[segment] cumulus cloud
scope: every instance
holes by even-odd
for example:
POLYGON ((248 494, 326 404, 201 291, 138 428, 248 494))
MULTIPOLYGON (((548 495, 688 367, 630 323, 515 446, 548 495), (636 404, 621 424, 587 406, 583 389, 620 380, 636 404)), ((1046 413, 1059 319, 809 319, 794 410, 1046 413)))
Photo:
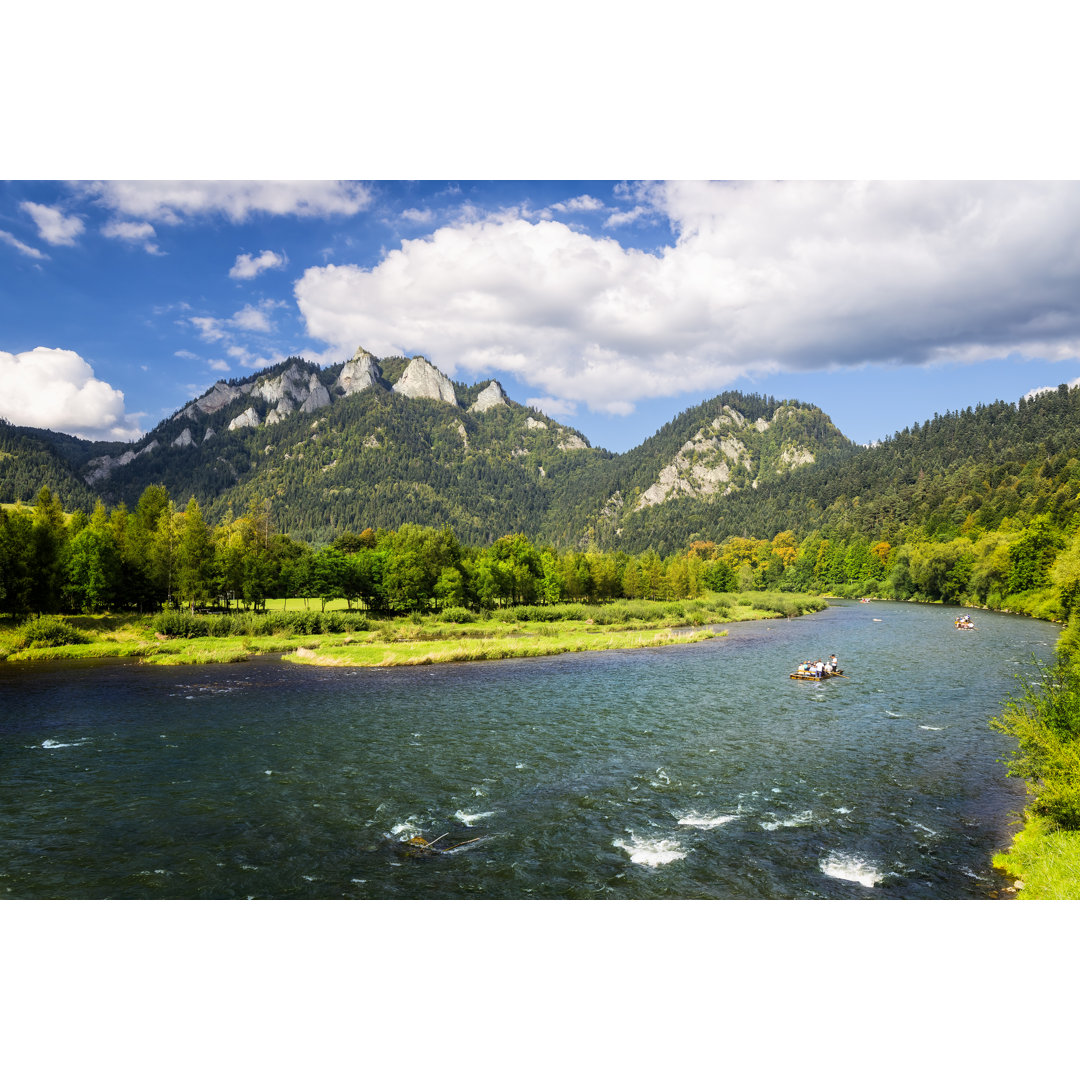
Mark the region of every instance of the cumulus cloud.
POLYGON ((16 354, 0 351, 0 412, 14 424, 51 429, 91 439, 126 440, 137 438, 141 433, 135 417, 125 413, 123 392, 96 378, 91 365, 75 352, 67 349, 38 347, 32 350, 16 354))
POLYGON ((269 250, 264 250, 257 256, 245 253, 239 255, 229 273, 230 278, 243 280, 252 279, 265 270, 284 266, 287 260, 283 254, 279 254, 269 250))
POLYGON ((30 215, 38 229, 40 237, 47 242, 54 245, 71 246, 75 244, 75 238, 83 232, 85 227, 82 219, 75 215, 66 215, 57 208, 31 202, 22 202, 19 207, 30 215))
POLYGON ((140 244, 148 254, 163 254, 152 238, 156 237, 156 232, 153 226, 148 222, 120 221, 111 221, 101 228, 102 234, 107 237, 121 240, 131 244, 140 244))
POLYGON ((530 397, 525 401, 526 405, 549 416, 576 416, 577 408, 576 402, 550 397, 530 397))
POLYGON ((434 212, 429 208, 409 208, 401 211, 401 217, 410 223, 419 224, 425 224, 429 223, 434 219, 434 212))
POLYGON ((303 217, 352 216, 369 206, 373 197, 369 187, 357 182, 340 181, 280 182, 274 181, 96 181, 76 183, 75 188, 117 213, 134 218, 177 225, 186 218, 220 214, 235 222, 242 222, 256 214, 283 215, 303 217))
MULTIPOLYGON (((1059 386, 1044 386, 1030 390, 1022 396, 1021 400, 1029 400, 1045 394, 1057 392, 1059 386)), ((1080 376, 1064 383, 1067 387, 1072 389, 1080 387, 1080 376)))
POLYGON ((1008 355, 1057 359, 1080 356, 1080 185, 1069 183, 917 183, 752 182, 621 185, 615 196, 633 204, 625 215, 663 214, 675 241, 652 253, 625 247, 610 237, 593 237, 559 222, 516 218, 461 220, 422 239, 406 240, 374 266, 336 265, 309 268, 295 285, 296 300, 311 335, 343 350, 362 345, 381 356, 420 350, 450 375, 507 372, 551 397, 620 416, 642 398, 719 390, 740 378, 784 371, 833 369, 872 363, 968 363, 1008 355))
POLYGON ((238 329, 259 332, 270 332, 273 328, 268 315, 268 311, 274 304, 264 302, 257 307, 248 305, 236 312, 230 321, 230 325, 238 329))
POLYGON ((256 305, 246 305, 227 319, 223 319, 209 316, 191 316, 186 320, 198 330, 202 340, 211 343, 233 340, 233 331, 267 333, 272 332, 274 328, 269 316, 273 309, 283 305, 281 301, 265 300, 256 305))
POLYGON ((223 320, 206 316, 194 316, 189 319, 190 323, 197 328, 203 341, 212 343, 224 340, 228 336, 223 327, 223 320))
POLYGON ((24 243, 7 231, 0 230, 0 239, 25 255, 33 258, 42 259, 49 259, 48 255, 35 248, 24 243))
POLYGON ((574 212, 593 212, 605 209, 605 204, 591 195, 585 194, 566 201, 553 204, 550 209, 561 213, 574 212))

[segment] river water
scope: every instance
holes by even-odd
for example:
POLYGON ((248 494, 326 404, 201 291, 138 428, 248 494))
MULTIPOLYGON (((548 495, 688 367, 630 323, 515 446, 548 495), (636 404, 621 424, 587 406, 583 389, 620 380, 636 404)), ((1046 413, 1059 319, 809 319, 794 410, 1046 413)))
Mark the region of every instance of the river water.
POLYGON ((953 609, 892 603, 839 603, 814 616, 731 626, 727 638, 691 645, 534 659, 377 670, 300 667, 270 656, 239 665, 160 668, 113 662, 44 666, 0 665, 0 898, 470 898, 980 898, 999 886, 989 859, 1007 843, 1024 798, 1022 785, 1003 776, 1009 741, 987 726, 1033 656, 1050 659, 1057 628, 1025 618, 976 612, 977 632, 955 631, 953 609), (818 684, 788 679, 797 662, 836 652, 847 676, 818 684), (479 841, 448 855, 411 857, 400 843, 415 833, 447 843, 479 841))

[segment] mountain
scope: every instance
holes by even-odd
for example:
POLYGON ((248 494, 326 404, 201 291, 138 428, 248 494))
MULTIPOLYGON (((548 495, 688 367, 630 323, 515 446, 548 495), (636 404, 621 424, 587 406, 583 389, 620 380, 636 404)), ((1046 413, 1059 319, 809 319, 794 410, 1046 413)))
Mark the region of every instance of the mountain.
POLYGON ((254 502, 270 505, 275 527, 300 539, 322 543, 345 531, 416 524, 450 525, 464 542, 485 543, 514 530, 564 546, 578 546, 588 537, 614 543, 642 532, 638 518, 679 517, 690 504, 722 498, 811 462, 832 446, 849 444, 818 408, 729 392, 682 414, 639 447, 621 456, 591 447, 582 434, 508 398, 497 380, 471 386, 451 381, 423 357, 376 358, 361 347, 348 362, 324 369, 295 356, 250 378, 219 381, 133 444, 104 444, 20 428, 21 448, 0 462, 0 482, 8 500, 31 500, 42 482, 58 489, 66 505, 135 503, 148 485, 162 483, 180 506, 194 495, 212 520, 242 513, 254 502))
POLYGON ((46 430, 14 426, 0 418, 0 504, 22 502, 32 504, 42 486, 47 485, 69 511, 92 509, 95 497, 77 471, 76 464, 85 459, 86 448, 96 445, 71 436, 46 430))
POLYGON ((1080 510, 1080 391, 1063 388, 1015 403, 997 402, 930 419, 869 448, 851 444, 817 406, 730 391, 684 411, 633 450, 618 455, 590 446, 582 434, 508 398, 496 380, 470 385, 451 381, 422 357, 377 358, 360 348, 348 362, 324 369, 295 357, 246 379, 218 382, 133 444, 94 443, 51 432, 0 424, 0 502, 31 501, 46 483, 69 509, 90 509, 97 498, 134 507, 146 486, 162 483, 179 506, 195 495, 210 521, 244 513, 253 503, 269 508, 274 528, 315 544, 367 527, 394 529, 405 523, 452 527, 463 543, 486 544, 511 531, 571 549, 594 541, 603 547, 668 554, 696 540, 719 541, 730 535, 770 538, 782 531, 900 541, 912 534, 941 542, 973 529, 993 529, 1047 515, 1064 528, 1080 510))

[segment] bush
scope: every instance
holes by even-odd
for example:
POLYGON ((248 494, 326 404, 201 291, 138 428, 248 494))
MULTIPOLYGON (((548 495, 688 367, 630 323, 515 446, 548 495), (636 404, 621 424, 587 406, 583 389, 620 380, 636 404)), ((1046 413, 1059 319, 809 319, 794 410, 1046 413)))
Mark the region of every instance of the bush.
POLYGON ((1007 704, 1002 716, 991 721, 991 726, 1017 739, 1017 753, 1008 763, 1008 774, 1026 779, 1033 799, 1028 809, 1055 827, 1075 830, 1080 829, 1080 668, 1066 660, 1060 660, 1052 668, 1035 662, 1040 680, 1021 679, 1021 694, 1007 704))
POLYGON ((42 615, 23 624, 16 633, 16 644, 19 649, 68 645, 73 644, 84 644, 90 641, 90 637, 55 615, 42 615))
POLYGON ((441 614, 441 618, 447 622, 459 624, 467 624, 477 621, 477 616, 474 612, 462 607, 451 607, 444 610, 441 614))
POLYGON ((333 611, 329 612, 307 611, 283 612, 236 612, 225 615, 193 615, 186 611, 168 610, 154 617, 150 623, 154 630, 165 635, 175 637, 260 637, 291 634, 310 635, 324 632, 333 633, 364 631, 370 629, 370 620, 365 613, 333 611))

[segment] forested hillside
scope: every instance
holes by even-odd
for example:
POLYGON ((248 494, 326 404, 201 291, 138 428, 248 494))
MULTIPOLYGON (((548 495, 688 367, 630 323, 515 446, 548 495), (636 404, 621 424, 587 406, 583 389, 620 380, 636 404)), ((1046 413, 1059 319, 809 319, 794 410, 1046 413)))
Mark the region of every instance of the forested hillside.
MULTIPOLYGON (((0 425, 0 502, 33 501, 43 484, 69 509, 89 511, 99 497, 107 507, 134 507, 148 486, 162 485, 179 506, 195 497, 210 524, 222 523, 259 505, 279 532, 318 547, 346 532, 414 525, 451 528, 463 544, 488 544, 515 532, 566 551, 589 547, 669 556, 696 544, 723 545, 730 537, 770 540, 781 534, 831 543, 833 550, 922 542, 943 544, 1026 528, 1038 519, 1061 538, 1072 533, 1080 492, 1080 390, 1059 389, 1016 404, 998 402, 932 418, 869 448, 852 445, 817 406, 729 391, 679 415, 639 446, 620 456, 590 446, 581 434, 506 398, 498 384, 453 384, 422 358, 376 359, 361 348, 349 363, 324 369, 295 357, 246 379, 220 382, 132 445, 92 443, 55 433, 0 425)), ((848 570, 842 580, 882 580, 882 574, 848 570)))
POLYGON ((83 459, 86 449, 94 445, 67 435, 39 429, 15 427, 0 417, 0 503, 32 502, 41 487, 47 485, 71 509, 91 510, 95 496, 78 474, 67 455, 73 453, 76 461, 83 459))
MULTIPOLYGON (((621 456, 590 447, 581 433, 506 398, 496 382, 468 386, 448 380, 422 358, 395 357, 378 360, 360 348, 349 363, 322 369, 295 356, 250 378, 221 381, 131 445, 92 443, 44 432, 26 432, 20 451, 0 460, 7 501, 32 501, 44 483, 68 505, 88 510, 98 496, 109 506, 134 506, 147 486, 163 485, 181 505, 194 497, 212 522, 221 522, 257 503, 268 510, 277 528, 304 542, 327 543, 343 531, 418 525, 452 528, 464 543, 486 543, 516 531, 568 549, 596 542, 615 547, 633 547, 644 534, 638 522, 661 504, 674 506, 673 521, 694 501, 721 498, 806 463, 847 442, 816 407, 730 392, 683 413, 635 450, 621 456)), ((677 525, 663 537, 673 551, 682 541, 677 525)))

